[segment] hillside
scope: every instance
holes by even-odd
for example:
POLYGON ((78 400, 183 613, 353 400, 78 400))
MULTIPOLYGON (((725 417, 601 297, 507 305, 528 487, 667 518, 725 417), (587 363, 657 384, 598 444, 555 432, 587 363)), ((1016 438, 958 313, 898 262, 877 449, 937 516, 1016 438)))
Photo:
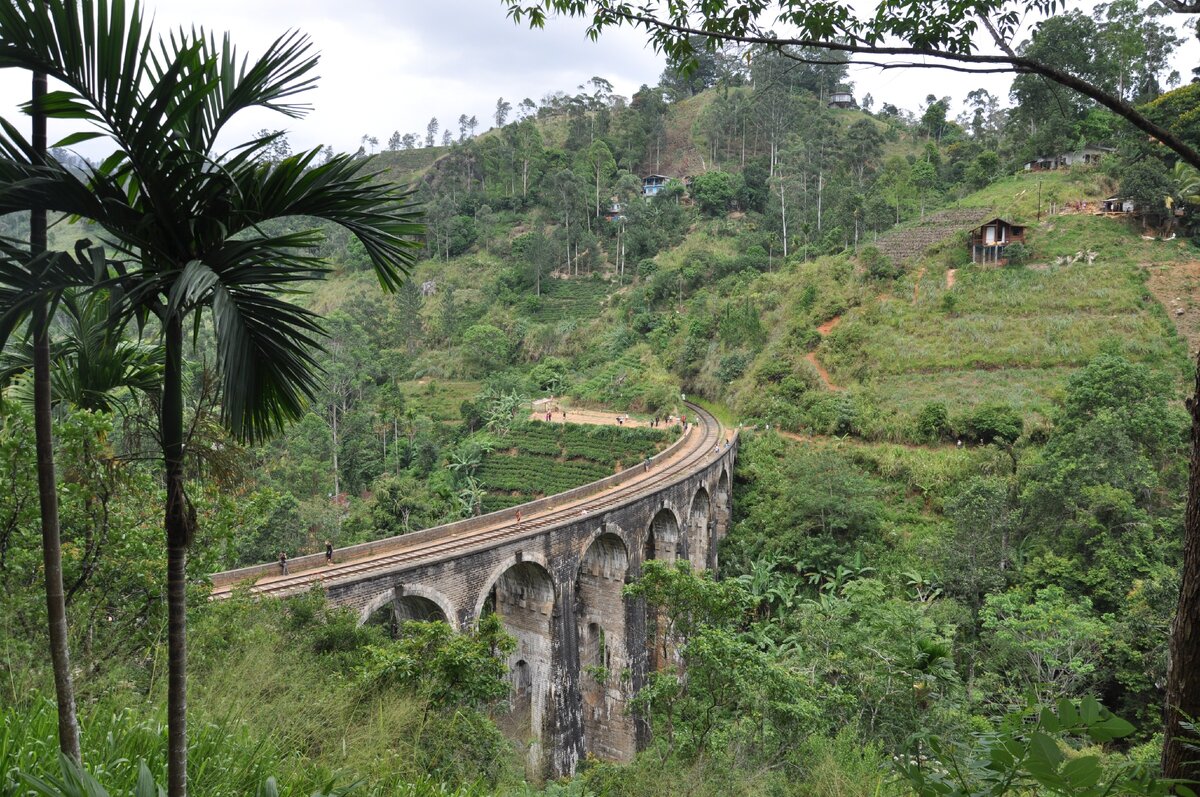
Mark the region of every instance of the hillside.
MULTIPOLYGON (((186 581, 196 794, 299 794, 692 797, 908 797, 902 777, 942 777, 951 749, 970 779, 1024 766, 1023 744, 1066 773, 1152 773, 1159 754, 1168 631, 1177 599, 1187 491, 1187 397, 1200 330, 1200 179, 1095 108, 1002 109, 987 92, 925 100, 920 108, 830 109, 823 98, 849 91, 847 65, 793 51, 701 51, 695 73, 668 66, 661 83, 620 99, 605 79, 520 104, 503 127, 441 147, 388 151, 365 163, 380 179, 416 184, 427 232, 402 284, 380 291, 374 240, 328 225, 326 241, 295 260, 319 279, 279 286, 271 269, 211 267, 214 279, 244 280, 213 297, 183 349, 184 474, 189 513, 186 581), (563 526, 522 524, 516 506, 631 468, 666 486, 628 515, 570 508, 580 547, 554 559, 563 526), (304 376, 272 435, 239 440, 223 425, 231 356, 269 392, 281 368, 304 376), (702 485, 637 465, 680 437, 675 417, 696 402, 738 437, 692 437, 708 480, 702 485), (469 521, 435 547, 425 534, 363 560, 323 561, 322 552, 501 510, 516 523, 487 538, 469 521), (1024 227, 1004 266, 971 263, 968 232, 994 216, 1024 227), (1076 147, 1086 134, 1111 140, 1098 163, 1026 174, 1024 159, 1046 147, 1076 147), (301 304, 300 329, 321 343, 284 362, 254 356, 287 334, 276 299, 301 304), (273 591, 211 592, 210 573, 265 561, 273 591), (461 583, 433 589, 417 570, 449 570, 446 551, 463 556, 461 583), (1141 207, 1135 215, 1096 215, 1096 201, 1116 194, 1141 207), (1101 728, 1091 739, 1060 729, 1055 714, 1101 728), (296 583, 286 563, 308 553, 321 563, 296 583), (228 329, 241 320, 253 344, 230 355, 228 329), (615 718, 624 737, 610 747, 596 728, 615 718), (642 182, 649 171, 688 180, 642 182), (330 592, 293 593, 323 579, 330 592)), ((139 762, 163 770, 162 696, 169 650, 166 552, 163 545, 162 393, 144 384, 99 387, 112 401, 84 409, 60 398, 53 414, 63 565, 87 762, 115 793, 132 792, 139 762)), ((45 566, 34 426, 18 374, 0 399, 0 794, 56 772, 52 673, 45 657, 45 566)), ((91 334, 64 314, 52 328, 55 376, 153 376, 156 306, 107 361, 112 320, 101 312, 91 334)), ((310 219, 278 218, 236 233, 243 240, 297 241, 310 219)), ((61 221, 51 233, 57 247, 94 227, 61 221)), ((1012 774, 1021 794, 1043 788, 1024 771, 1012 774)))

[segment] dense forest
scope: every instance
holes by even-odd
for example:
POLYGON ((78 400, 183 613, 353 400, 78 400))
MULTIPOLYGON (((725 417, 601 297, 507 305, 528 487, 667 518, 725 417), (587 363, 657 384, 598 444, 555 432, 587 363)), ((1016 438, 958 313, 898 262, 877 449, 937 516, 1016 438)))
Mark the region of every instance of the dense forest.
MULTIPOLYGON (((667 57, 659 83, 622 98, 604 78, 536 100, 497 100, 493 119, 430 120, 425 132, 367 132, 357 153, 293 153, 284 130, 265 130, 229 170, 246 206, 198 228, 213 261, 266 274, 203 300, 213 283, 183 268, 131 291, 121 260, 161 245, 149 180, 54 149, 58 180, 88 174, 101 201, 57 214, 48 239, 57 271, 76 280, 56 296, 47 335, 65 619, 85 775, 57 759, 62 686, 48 658, 44 495, 39 493, 35 330, 15 298, 28 274, 29 213, 0 216, 4 261, 0 273, 0 585, 0 795, 155 794, 150 781, 167 782, 172 640, 171 513, 187 531, 188 778, 194 794, 535 795, 1168 794, 1159 774, 1169 631, 1178 596, 1188 475, 1188 415, 1183 406, 1200 343, 1200 173, 1107 109, 1031 74, 1016 75, 1009 98, 980 89, 907 109, 864 95, 848 108, 847 56, 803 49, 715 46, 697 40, 693 58, 667 57), (283 600, 208 600, 211 572, 403 534, 521 504, 616 473, 670 445, 677 426, 545 425, 530 403, 646 422, 681 413, 681 393, 741 431, 730 529, 716 574, 648 564, 625 591, 668 619, 677 656, 630 699, 653 733, 631 764, 586 760, 572 779, 547 783, 523 765, 523 742, 503 733, 512 692, 504 656, 513 643, 494 614, 463 634, 440 622, 358 621, 315 593, 283 600), (1029 229, 1002 267, 972 263, 965 219, 1005 218, 1029 229), (276 348, 271 366, 249 367, 223 307, 244 300, 246 325, 276 348), (284 204, 326 180, 379 205, 284 204), (1024 165, 1091 146, 1102 158, 1046 172, 1024 165), (179 278, 161 303, 112 310, 179 278), (1129 199, 1136 213, 1095 214, 1108 197, 1129 199), (406 208, 404 227, 381 220, 389 202, 406 208), (176 304, 194 309, 183 328, 165 321, 176 304), (122 236, 121 201, 143 220, 122 236), (179 413, 178 447, 168 446, 168 411, 179 413)), ((1200 87, 1163 68, 1181 43, 1165 7, 1121 0, 1041 20, 1019 50, 1089 81, 1194 142, 1200 87)), ((0 40, 18 36, 24 3, 0 11, 0 40)), ((145 140, 133 131, 127 159, 192 139, 145 140)), ((3 155, 5 184, 18 186, 19 147, 3 155)), ((223 176, 197 168, 197 196, 223 176)), ((29 199, 4 188, 0 210, 29 199)))

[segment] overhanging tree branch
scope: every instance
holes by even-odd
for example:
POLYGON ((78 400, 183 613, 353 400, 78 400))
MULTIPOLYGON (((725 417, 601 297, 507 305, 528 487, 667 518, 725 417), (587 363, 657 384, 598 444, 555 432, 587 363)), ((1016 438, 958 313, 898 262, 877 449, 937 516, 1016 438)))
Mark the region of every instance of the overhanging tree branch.
MULTIPOLYGON (((823 27, 832 35, 844 35, 848 40, 840 41, 811 38, 783 38, 753 28, 753 18, 771 4, 766 0, 756 0, 735 12, 742 15, 731 19, 735 33, 662 19, 623 3, 611 4, 605 0, 592 4, 584 0, 542 0, 545 7, 574 16, 584 16, 593 8, 593 21, 588 34, 595 38, 604 26, 626 24, 650 30, 656 49, 670 49, 671 40, 680 40, 679 49, 689 48, 685 37, 696 36, 716 41, 760 45, 781 51, 785 47, 809 48, 852 54, 930 58, 955 64, 983 64, 1001 72, 1037 74, 1091 99, 1124 119, 1137 129, 1156 139, 1192 166, 1200 169, 1200 151, 1164 127, 1154 122, 1129 103, 1068 72, 1016 53, 1009 46, 1004 54, 986 54, 924 46, 888 46, 869 43, 882 34, 871 33, 866 37, 846 31, 845 20, 830 20, 823 27)), ((502 0, 509 6, 509 16, 518 21, 528 16, 531 26, 542 26, 545 12, 539 7, 526 7, 514 0, 502 0)), ((1185 9, 1194 4, 1173 0, 1185 9)), ((985 13, 980 15, 990 29, 985 13)))

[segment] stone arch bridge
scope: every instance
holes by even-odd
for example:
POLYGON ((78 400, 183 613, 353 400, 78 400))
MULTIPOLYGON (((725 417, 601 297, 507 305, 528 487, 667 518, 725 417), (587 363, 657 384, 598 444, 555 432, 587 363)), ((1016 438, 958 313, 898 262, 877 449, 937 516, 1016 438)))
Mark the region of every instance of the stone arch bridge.
POLYGON ((253 595, 286 596, 322 585, 331 604, 355 609, 363 622, 380 608, 391 607, 398 619, 443 619, 462 630, 470 627, 486 609, 495 611, 518 643, 508 662, 513 692, 508 715, 499 719, 508 732, 528 742, 530 769, 556 776, 570 774, 584 755, 627 761, 648 739, 648 730, 627 707, 657 662, 647 641, 648 619, 644 604, 624 597, 621 589, 638 575, 645 560, 689 561, 694 569, 717 569, 717 542, 725 535, 730 520, 732 471, 738 438, 703 409, 689 404, 690 428, 673 444, 650 461, 594 483, 510 509, 430 529, 335 551, 334 564, 326 565, 324 553, 292 559, 286 576, 275 562, 212 575, 214 600, 249 582, 253 595))

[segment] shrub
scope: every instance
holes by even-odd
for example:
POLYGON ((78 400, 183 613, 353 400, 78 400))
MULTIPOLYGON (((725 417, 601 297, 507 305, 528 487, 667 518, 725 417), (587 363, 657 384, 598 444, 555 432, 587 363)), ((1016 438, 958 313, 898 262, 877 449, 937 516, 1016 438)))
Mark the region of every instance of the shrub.
POLYGON ((798 349, 805 351, 813 351, 820 345, 822 338, 819 332, 814 327, 807 327, 797 326, 789 331, 788 337, 791 344, 798 349))
POLYGON ((976 408, 964 421, 963 436, 972 442, 985 443, 997 442, 1004 443, 1013 443, 1020 437, 1023 430, 1023 418, 1013 407, 1002 404, 988 404, 976 408))
POLYGON ((878 249, 872 246, 868 246, 860 250, 859 257, 868 277, 873 280, 886 280, 895 279, 903 272, 890 258, 878 249))
POLYGON ((941 402, 930 402, 923 405, 918 414, 916 422, 918 436, 922 439, 931 442, 947 439, 951 436, 951 429, 948 412, 945 404, 941 402))
POLYGON ((731 382, 741 377, 751 361, 751 357, 747 354, 743 352, 737 352, 726 356, 721 359, 717 372, 717 378, 722 382, 726 383, 731 382))
POLYGON ((697 202, 701 210, 707 215, 718 215, 725 212, 734 198, 737 190, 736 182, 733 175, 722 171, 711 171, 696 176, 693 180, 690 192, 697 202))
POLYGON ((1019 242, 1008 245, 1005 249, 1005 255, 1007 259, 1007 265, 1013 267, 1023 267, 1028 263, 1030 254, 1028 246, 1019 242))

